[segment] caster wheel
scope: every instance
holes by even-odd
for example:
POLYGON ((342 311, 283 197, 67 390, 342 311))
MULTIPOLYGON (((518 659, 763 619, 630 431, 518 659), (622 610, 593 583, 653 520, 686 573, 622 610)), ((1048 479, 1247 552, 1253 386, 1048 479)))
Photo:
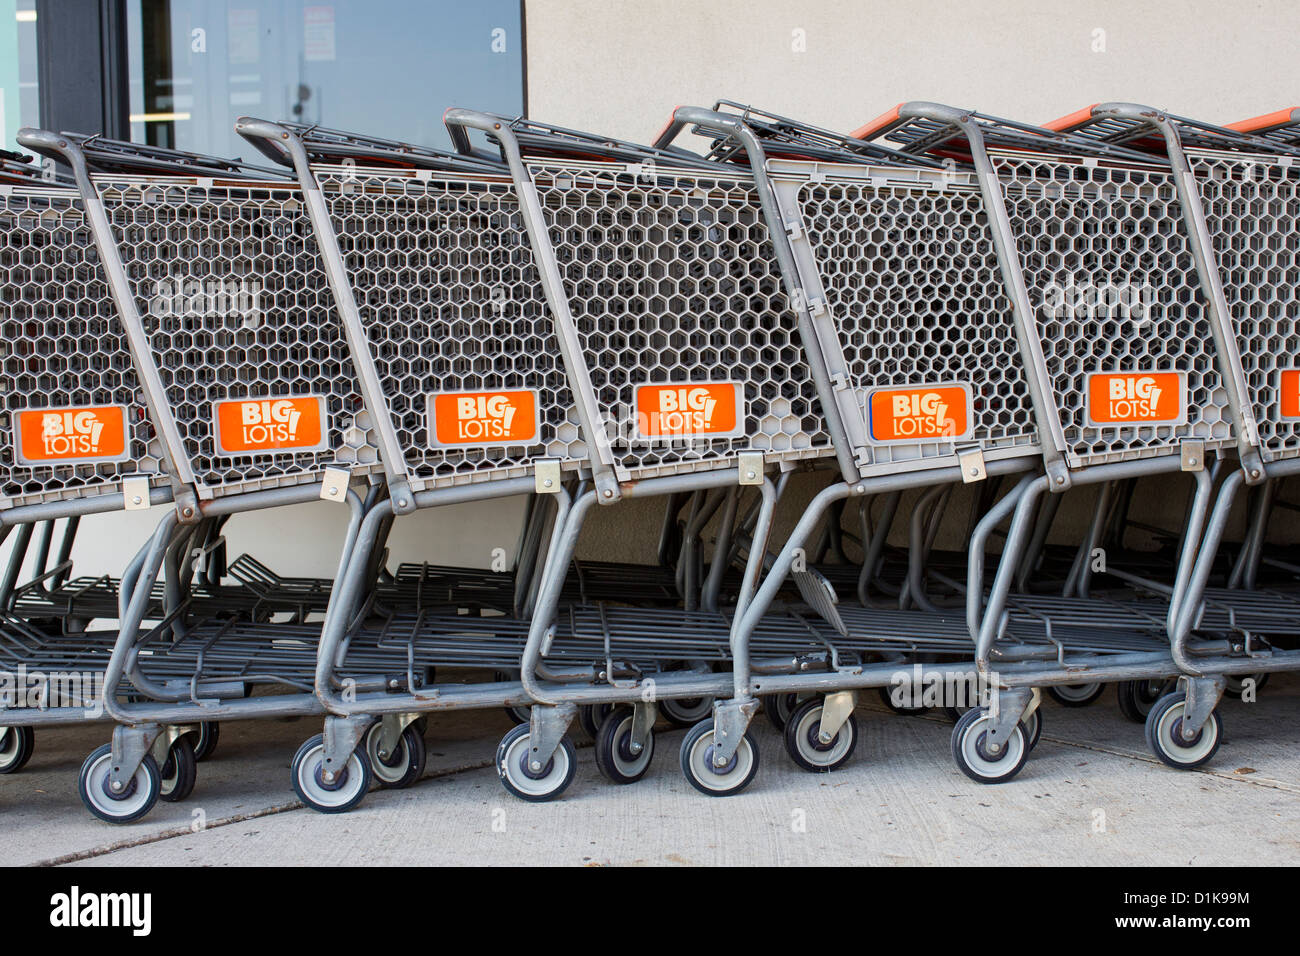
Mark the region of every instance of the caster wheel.
POLYGON ((219 740, 219 722, 203 722, 199 725, 199 729, 193 736, 192 743, 195 761, 202 762, 210 758, 216 750, 219 740))
POLYGON ((610 781, 619 784, 629 784, 641 779, 649 768, 654 753, 654 735, 652 730, 640 754, 631 751, 633 712, 624 706, 612 711, 602 724, 595 745, 595 758, 599 770, 610 781))
POLYGON ((422 715, 415 720, 412 725, 421 738, 425 737, 428 731, 429 719, 427 715, 422 715))
MULTIPOLYGON (((921 715, 930 709, 924 706, 915 706, 896 701, 894 697, 895 688, 887 687, 880 687, 878 691, 882 702, 894 713, 902 715, 921 715)), ((900 695, 903 700, 907 700, 910 696, 910 691, 900 695)))
POLYGON ((166 802, 178 802, 187 798, 193 791, 196 782, 197 772, 196 758, 189 735, 180 737, 172 743, 165 761, 160 769, 161 785, 158 798, 166 802))
POLYGON ((1083 707, 1092 704, 1104 693, 1105 685, 1100 683, 1087 683, 1083 684, 1063 685, 1050 686, 1047 690, 1048 694, 1059 703, 1067 707, 1083 707))
POLYGON ((306 806, 323 813, 335 813, 346 812, 359 804, 367 792, 370 782, 370 766, 363 747, 357 747, 330 782, 325 779, 323 735, 317 735, 304 742, 292 761, 291 780, 294 792, 306 806))
POLYGON ((496 754, 496 763, 499 776, 506 789, 517 797, 532 802, 544 802, 558 797, 572 782, 576 769, 576 752, 567 735, 562 738, 559 746, 545 767, 534 770, 529 765, 530 728, 527 724, 515 727, 504 736, 496 754))
POLYGON ((822 743, 819 738, 823 708, 823 702, 819 699, 810 699, 802 704, 794 713, 786 725, 784 737, 786 749, 793 761, 804 770, 822 774, 837 769, 849 760, 856 746, 858 733, 856 721, 852 713, 830 743, 822 743))
POLYGON ((763 699, 763 707, 764 713, 768 720, 776 730, 783 732, 789 720, 799 705, 797 695, 793 693, 767 695, 763 699))
POLYGON ((0 774, 14 773, 22 769, 31 757, 34 750, 34 729, 29 726, 11 726, 9 727, 0 727, 0 774))
POLYGON ((987 747, 987 733, 993 723, 986 708, 973 708, 961 717, 954 727, 952 735, 952 753, 960 769, 971 779, 981 783, 999 783, 1012 779, 1024 765, 1030 750, 1024 724, 1017 725, 1010 739, 998 754, 991 754, 987 747))
POLYGON ((1254 689, 1257 694, 1264 687, 1269 677, 1268 673, 1256 675, 1227 676, 1224 695, 1240 700, 1245 690, 1245 681, 1254 680, 1254 689))
POLYGON ((109 823, 129 823, 141 818, 153 808, 160 794, 161 778, 157 764, 151 754, 146 756, 128 784, 120 793, 114 793, 109 787, 109 777, 112 764, 112 749, 109 743, 92 751, 83 764, 78 778, 78 790, 84 804, 93 815, 109 823))
POLYGON ((597 738, 601 726, 614 708, 614 704, 598 704, 594 705, 583 705, 578 708, 578 722, 582 729, 593 741, 597 738))
POLYGON ((1120 712, 1128 719, 1136 723, 1144 723, 1153 706, 1166 693, 1166 689, 1170 683, 1164 680, 1150 680, 1148 681, 1128 681, 1117 684, 1117 695, 1120 712))
POLYGON ((676 727, 688 728, 711 715, 714 702, 713 697, 699 697, 697 698, 668 699, 657 702, 659 713, 676 727))
POLYGON ((364 741, 364 746, 373 779, 382 789, 401 789, 411 785, 423 775, 427 753, 424 739, 414 723, 403 729, 392 754, 381 755, 379 751, 382 732, 382 721, 376 721, 367 732, 364 741))
POLYGON ((1021 726, 1025 728, 1028 747, 1031 752, 1035 749, 1042 733, 1043 721, 1041 714, 1041 708, 1037 708, 1026 718, 1022 718, 1021 726))
POLYGON ((1221 743, 1222 723, 1217 711, 1213 712, 1194 739, 1189 742, 1184 740, 1180 731, 1186 700, 1185 694, 1175 693, 1163 696, 1151 710, 1147 718, 1145 728, 1147 741, 1159 759, 1169 766, 1179 769, 1191 769, 1203 765, 1213 757, 1221 743))
POLYGON ((725 767, 714 767, 713 759, 714 720, 710 718, 696 725, 684 738, 681 746, 680 759, 682 770, 688 781, 699 791, 711 796, 725 796, 738 793, 751 783, 757 773, 759 762, 759 752, 750 735, 746 733, 736 753, 725 767))

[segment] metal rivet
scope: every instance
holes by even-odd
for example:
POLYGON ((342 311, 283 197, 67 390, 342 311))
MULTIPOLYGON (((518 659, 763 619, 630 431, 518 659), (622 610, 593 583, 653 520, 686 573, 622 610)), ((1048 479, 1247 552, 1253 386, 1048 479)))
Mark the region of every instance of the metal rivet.
POLYGON ((132 500, 134 504, 138 505, 142 503, 142 499, 139 495, 134 496, 132 500))
POLYGON ((608 498, 612 497, 613 492, 607 488, 603 493, 604 497, 608 498))

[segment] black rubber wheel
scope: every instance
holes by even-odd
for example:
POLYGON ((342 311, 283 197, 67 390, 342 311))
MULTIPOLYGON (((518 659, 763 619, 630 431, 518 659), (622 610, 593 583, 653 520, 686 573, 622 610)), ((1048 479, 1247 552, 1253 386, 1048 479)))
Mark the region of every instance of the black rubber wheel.
POLYGON ((828 773, 844 765, 852 756, 858 740, 858 729, 855 717, 851 713, 832 741, 823 744, 819 738, 824 701, 814 697, 797 708, 785 726, 784 741, 788 753, 795 764, 806 771, 816 773, 828 773))
POLYGON ((504 787, 515 796, 530 802, 543 802, 555 799, 566 790, 574 778, 577 764, 575 748, 567 735, 561 738, 560 745, 546 765, 534 771, 529 765, 530 727, 526 723, 512 729, 503 738, 496 754, 497 771, 504 787))
POLYGON ((220 726, 218 722, 212 721, 201 722, 198 731, 192 735, 192 744, 196 761, 202 762, 210 758, 216 751, 220 735, 220 726))
POLYGON ((1192 769, 1207 763, 1217 753, 1222 737, 1222 722, 1216 708, 1192 741, 1183 741, 1181 734, 1181 724, 1187 696, 1182 693, 1172 693, 1161 698, 1151 710, 1145 723, 1145 733, 1149 746, 1162 762, 1177 769, 1192 769))
POLYGON ((16 773, 24 767, 33 754, 35 741, 33 728, 29 726, 9 726, 0 728, 0 774, 16 773))
POLYGON ((179 802, 191 795, 195 787, 197 776, 197 762, 189 734, 174 741, 169 749, 167 758, 160 770, 160 782, 159 799, 168 802, 179 802))
POLYGON ((334 780, 327 782, 324 778, 324 753, 323 734, 318 734, 304 742, 293 759, 291 770, 291 781, 294 792, 306 806, 323 813, 342 813, 354 808, 364 799, 371 781, 370 765, 363 746, 359 745, 349 756, 344 766, 339 769, 334 780))
POLYGON ((613 710, 614 706, 611 702, 591 705, 583 705, 578 708, 578 723, 591 739, 595 740, 599 733, 601 725, 613 710))
POLYGON ((1102 696, 1105 690, 1105 685, 1101 683, 1087 683, 1070 685, 1048 686, 1047 693, 1062 706, 1075 708, 1089 706, 1102 696))
POLYGON ((661 699, 658 703, 659 714, 676 727, 687 728, 691 727, 711 714, 714 701, 712 697, 672 699, 661 699))
POLYGON ((1017 724, 1009 741, 999 754, 990 753, 986 745, 986 737, 991 721, 987 707, 968 710, 953 728, 951 743, 954 760, 965 775, 977 782, 988 784, 1007 782, 1017 775, 1029 756, 1030 748, 1024 724, 1017 724))
POLYGON ((684 775, 694 788, 709 796, 727 796, 739 793, 751 783, 757 774, 759 763, 759 751, 750 734, 746 733, 731 761, 723 768, 716 768, 712 763, 714 720, 710 718, 701 722, 689 731, 683 740, 680 751, 680 764, 684 775))
POLYGON ((158 765, 151 755, 146 755, 127 786, 121 793, 114 794, 108 786, 108 779, 112 764, 112 749, 110 744, 106 744, 91 752, 83 764, 78 779, 78 791, 83 803, 92 814, 104 821, 116 824, 130 823, 143 817, 153 808, 159 796, 161 781, 158 765))
POLYGON ((424 739, 414 723, 404 728, 392 753, 380 756, 379 749, 382 732, 382 721, 376 721, 367 732, 363 744, 369 763, 373 780, 381 789, 404 789, 420 779, 425 769, 427 750, 424 739))
POLYGON ((1166 693, 1168 681, 1162 680, 1125 681, 1117 684, 1117 698, 1120 711, 1127 719, 1136 723, 1144 723, 1153 706, 1166 693))
POLYGON ((601 726, 595 742, 595 757, 598 769, 611 782, 622 785, 639 781, 648 770, 653 757, 655 740, 652 729, 640 754, 631 750, 633 711, 630 707, 617 707, 609 714, 601 726))
POLYGON ((763 707, 764 715, 776 730, 783 733, 791 716, 798 707, 798 696, 794 693, 786 693, 784 694, 770 694, 763 697, 763 707))

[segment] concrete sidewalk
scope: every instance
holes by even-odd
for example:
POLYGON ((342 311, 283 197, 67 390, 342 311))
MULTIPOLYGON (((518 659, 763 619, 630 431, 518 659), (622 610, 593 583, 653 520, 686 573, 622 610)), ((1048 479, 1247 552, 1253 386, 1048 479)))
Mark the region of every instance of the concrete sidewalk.
POLYGON ((289 786, 289 763, 300 742, 320 729, 314 719, 224 724, 218 754, 200 766, 197 790, 185 804, 159 804, 145 821, 120 828, 97 822, 79 803, 74 780, 85 753, 107 738, 107 727, 38 731, 36 754, 24 772, 0 779, 0 860, 11 865, 47 862, 89 865, 612 864, 1103 864, 1118 865, 1293 864, 1300 860, 1300 678, 1274 677, 1254 704, 1224 701, 1225 741, 1209 769, 1183 773, 1164 767, 1147 751, 1141 727, 1120 717, 1111 691, 1089 709, 1068 709, 1046 702, 1044 738, 1017 779, 1007 784, 981 787, 959 773, 949 753, 950 724, 940 717, 900 717, 885 711, 873 695, 863 695, 858 750, 847 768, 828 776, 806 774, 791 763, 778 736, 761 718, 754 722, 763 765, 752 787, 737 797, 711 800, 689 787, 676 763, 683 731, 661 728, 651 772, 636 786, 615 787, 599 776, 589 749, 580 749, 577 779, 559 802, 532 806, 505 793, 490 762, 508 722, 500 712, 440 716, 431 721, 427 778, 407 791, 375 791, 349 815, 325 816, 298 807, 289 786))

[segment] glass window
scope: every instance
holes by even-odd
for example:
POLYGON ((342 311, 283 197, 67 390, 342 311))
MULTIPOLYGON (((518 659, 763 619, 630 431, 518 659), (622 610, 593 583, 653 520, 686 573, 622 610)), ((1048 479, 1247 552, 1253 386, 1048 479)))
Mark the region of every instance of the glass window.
POLYGON ((0 148, 13 150, 17 148, 14 138, 18 129, 25 125, 39 126, 39 114, 35 0, 0 0, 0 138, 0 148))
POLYGON ((249 146, 233 132, 234 119, 242 115, 307 122, 427 145, 449 145, 440 117, 446 106, 467 106, 512 115, 523 113, 523 38, 520 0, 431 0, 132 0, 128 5, 131 129, 136 141, 226 156, 250 156, 249 146))

